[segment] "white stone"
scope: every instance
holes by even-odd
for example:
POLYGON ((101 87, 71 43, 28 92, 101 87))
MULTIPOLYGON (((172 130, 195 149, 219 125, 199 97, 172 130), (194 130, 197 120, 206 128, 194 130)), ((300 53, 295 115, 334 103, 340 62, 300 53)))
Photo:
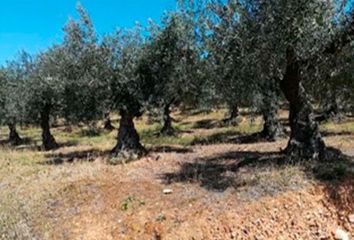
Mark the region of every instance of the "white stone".
POLYGON ((354 224, 354 214, 352 214, 348 216, 349 222, 353 224, 354 224))
POLYGON ((349 236, 348 233, 343 230, 339 228, 338 228, 335 233, 335 239, 340 240, 349 240, 349 236))
POLYGON ((165 189, 164 188, 163 193, 167 195, 168 194, 172 194, 173 192, 173 190, 171 189, 165 189))

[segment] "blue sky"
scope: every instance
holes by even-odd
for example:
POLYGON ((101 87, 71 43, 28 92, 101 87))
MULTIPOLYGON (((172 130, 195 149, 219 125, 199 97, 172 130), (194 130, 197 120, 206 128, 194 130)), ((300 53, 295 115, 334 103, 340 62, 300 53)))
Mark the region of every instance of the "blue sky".
MULTIPOLYGON (((1 0, 0 7, 0 65, 13 58, 17 52, 23 49, 31 53, 35 53, 44 49, 54 43, 60 42, 62 37, 62 29, 66 22, 69 16, 77 18, 76 9, 77 0, 1 0)), ((112 32, 117 27, 132 27, 136 21, 146 25, 148 18, 152 18, 157 23, 165 10, 174 10, 176 5, 175 0, 81 0, 80 2, 88 11, 95 25, 97 32, 101 34, 112 32)))

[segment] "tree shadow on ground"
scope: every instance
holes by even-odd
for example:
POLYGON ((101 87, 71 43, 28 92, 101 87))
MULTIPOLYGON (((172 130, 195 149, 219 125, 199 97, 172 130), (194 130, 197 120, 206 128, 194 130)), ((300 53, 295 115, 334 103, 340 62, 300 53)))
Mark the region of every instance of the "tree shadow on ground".
POLYGON ((321 131, 321 135, 324 137, 342 136, 354 136, 354 132, 346 131, 334 132, 336 131, 321 131))
POLYGON ((0 140, 0 146, 10 146, 16 148, 23 147, 27 145, 33 144, 35 141, 31 138, 21 138, 21 140, 20 144, 16 145, 13 145, 8 139, 0 140))
POLYGON ((181 154, 192 153, 193 151, 192 149, 188 148, 177 147, 169 146, 154 146, 149 149, 149 152, 158 153, 177 153, 181 154))
POLYGON ((354 157, 346 156, 337 150, 329 148, 328 151, 332 154, 333 158, 326 161, 315 161, 295 163, 289 163, 285 155, 278 152, 259 152, 255 151, 239 152, 229 152, 208 157, 195 159, 194 162, 189 162, 181 164, 179 170, 175 172, 170 172, 157 176, 167 185, 180 182, 193 184, 197 184, 210 191, 215 191, 222 192, 232 187, 238 192, 243 192, 246 188, 248 199, 254 199, 267 195, 272 195, 290 190, 301 188, 310 181, 315 181, 322 187, 326 200, 324 203, 329 208, 334 206, 339 221, 343 222, 343 217, 342 213, 349 214, 354 211, 354 204, 353 200, 354 192, 354 157), (302 181, 292 181, 298 176, 302 176, 302 181), (290 167, 297 167, 294 175, 290 167), (274 174, 263 174, 271 172, 274 174), (297 171, 300 175, 295 175, 297 171))
POLYGON ((354 199, 353 201, 354 193, 354 156, 349 156, 344 154, 333 148, 329 148, 328 151, 333 153, 331 158, 324 162, 314 162, 311 171, 306 172, 311 176, 314 177, 322 186, 329 203, 334 205, 336 208, 338 213, 346 212, 347 213, 354 213, 354 199))
POLYGON ((110 152, 111 151, 103 151, 95 149, 90 149, 92 150, 76 151, 75 151, 67 153, 50 153, 45 155, 46 159, 48 159, 44 161, 39 164, 46 165, 59 165, 67 163, 86 162, 94 162, 97 158, 109 156, 110 152))
POLYGON ((189 109, 183 109, 181 113, 181 115, 186 116, 184 115, 191 116, 195 116, 203 114, 208 114, 214 111, 210 110, 200 109, 195 108, 191 108, 189 109))
POLYGON ((237 131, 232 130, 230 131, 213 134, 209 136, 203 137, 199 137, 192 141, 191 145, 208 145, 224 143, 241 144, 250 144, 266 142, 271 142, 260 133, 259 132, 251 134, 243 134, 237 131))
POLYGON ((203 119, 205 120, 201 120, 196 122, 195 121, 192 128, 195 129, 210 129, 221 128, 222 126, 221 121, 220 121, 213 119, 203 119))
POLYGON ((184 134, 192 134, 193 132, 193 131, 177 129, 178 128, 174 128, 174 132, 171 134, 170 135, 162 133, 161 131, 162 127, 161 127, 157 129, 150 129, 141 131, 140 134, 141 138, 146 138, 144 137, 153 138, 169 137, 174 138, 179 137, 179 135, 184 134))
POLYGON ((283 165, 283 160, 285 156, 277 152, 268 152, 264 153, 255 151, 255 152, 248 151, 246 152, 229 152, 212 156, 194 159, 194 162, 188 162, 180 165, 180 170, 176 172, 168 173, 159 176, 165 184, 171 184, 177 182, 197 183, 202 187, 212 191, 224 191, 230 187, 235 187, 243 185, 242 180, 240 183, 238 177, 230 173, 238 173, 242 168, 247 167, 247 171, 253 168, 258 168, 265 165, 274 164, 278 166, 283 165))
POLYGON ((95 137, 100 136, 104 134, 104 129, 94 128, 91 128, 87 129, 83 129, 79 132, 79 136, 82 137, 95 137))

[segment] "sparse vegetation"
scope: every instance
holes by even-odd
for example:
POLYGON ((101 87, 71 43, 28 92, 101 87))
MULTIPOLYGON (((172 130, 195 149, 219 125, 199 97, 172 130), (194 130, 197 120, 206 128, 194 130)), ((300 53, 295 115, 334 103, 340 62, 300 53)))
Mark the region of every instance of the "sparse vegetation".
POLYGON ((331 231, 340 225, 342 234, 353 233, 354 193, 354 89, 353 52, 354 40, 354 9, 352 1, 318 0, 262 0, 227 1, 203 0, 178 0, 175 10, 164 13, 158 24, 151 21, 146 25, 137 23, 130 29, 118 29, 103 36, 97 33, 93 21, 81 4, 77 5, 78 19, 70 18, 63 28, 63 40, 34 55, 21 51, 15 59, 0 67, 0 239, 282 239, 332 239, 331 231))
MULTIPOLYGON (((59 143, 76 142, 52 152, 39 151, 40 141, 40 130, 30 127, 18 128, 22 136, 37 139, 30 148, 19 146, 15 148, 2 146, 0 152, 0 176, 1 228, 2 238, 8 239, 19 238, 34 238, 45 239, 60 238, 67 230, 69 239, 76 236, 69 223, 79 221, 80 225, 75 225, 74 229, 86 229, 81 221, 85 221, 86 209, 98 213, 90 216, 91 220, 112 222, 117 220, 109 218, 110 213, 120 218, 118 224, 129 224, 129 236, 146 236, 150 234, 142 230, 146 235, 138 235, 140 227, 145 226, 142 220, 151 218, 155 224, 163 224, 165 230, 170 227, 180 229, 184 221, 194 221, 192 216, 183 219, 172 219, 173 209, 178 208, 181 214, 187 214, 179 208, 187 208, 190 204, 197 206, 206 200, 209 206, 216 206, 213 199, 218 198, 224 201, 236 201, 235 204, 254 204, 266 197, 272 197, 274 201, 278 201, 284 193, 305 191, 323 184, 340 188, 347 181, 353 178, 353 160, 346 160, 324 163, 318 162, 290 165, 285 164, 280 160, 284 157, 276 152, 286 144, 283 140, 272 143, 261 142, 244 144, 232 142, 233 138, 258 131, 262 125, 258 117, 254 120, 246 119, 236 127, 222 126, 215 128, 195 128, 197 122, 207 119, 217 122, 225 116, 222 111, 208 114, 186 115, 176 112, 173 117, 180 120, 176 125, 180 132, 175 136, 158 138, 154 133, 160 129, 159 125, 147 125, 145 116, 137 122, 137 128, 142 137, 142 142, 151 150, 148 156, 139 161, 125 165, 112 166, 105 161, 111 159, 109 152, 115 142, 115 133, 102 132, 99 136, 88 136, 82 133, 87 127, 73 127, 69 134, 61 125, 52 129, 59 143), (193 141, 210 137, 215 140, 205 145, 194 145, 193 141), (165 184, 175 190, 170 196, 163 196, 162 189, 166 188, 165 184), (134 221, 138 221, 137 225, 130 225, 130 212, 134 213, 134 221), (119 215, 119 211, 126 213, 124 217, 119 215)), ((337 136, 329 134, 326 138, 328 145, 341 148, 343 152, 352 150, 354 135, 352 131, 346 135, 337 136)), ((331 190, 328 203, 331 195, 338 201, 344 200, 331 190)), ((320 128, 331 132, 328 128, 332 123, 327 123, 320 128)), ((348 119, 344 126, 350 125, 352 120, 348 119)), ((104 230, 101 236, 109 236, 104 230)), ((98 226, 90 226, 97 230, 98 226)), ((347 191, 352 191, 348 185, 347 191)))

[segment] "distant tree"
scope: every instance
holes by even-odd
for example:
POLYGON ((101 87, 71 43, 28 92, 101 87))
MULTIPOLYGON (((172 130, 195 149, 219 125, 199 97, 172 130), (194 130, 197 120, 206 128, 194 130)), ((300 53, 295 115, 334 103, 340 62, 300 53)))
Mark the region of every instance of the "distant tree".
POLYGON ((202 24, 206 25, 204 41, 207 59, 209 68, 207 70, 211 79, 216 93, 215 98, 217 104, 225 103, 229 110, 229 116, 223 121, 226 123, 233 123, 238 115, 240 106, 247 107, 261 113, 264 120, 264 125, 261 136, 270 140, 274 140, 283 134, 282 127, 277 117, 279 98, 278 96, 280 91, 279 86, 270 72, 271 69, 262 69, 261 73, 253 63, 255 60, 252 51, 259 44, 254 36, 255 32, 252 32, 252 25, 254 25, 254 19, 239 19, 239 13, 240 7, 236 1, 222 2, 218 1, 214 2, 210 1, 205 3, 204 20, 202 24))
POLYGON ((8 62, 6 68, 1 69, 0 78, 1 90, 0 97, 1 111, 0 121, 8 126, 10 131, 9 136, 9 142, 14 145, 20 145, 23 141, 17 132, 16 125, 25 121, 26 108, 25 107, 26 91, 25 84, 28 80, 29 75, 33 69, 33 61, 31 56, 27 52, 21 51, 15 60, 8 62))
POLYGON ((110 102, 112 109, 117 110, 120 114, 120 122, 117 139, 117 144, 111 152, 117 156, 127 154, 130 155, 143 155, 146 151, 140 142, 140 138, 135 128, 133 119, 141 116, 145 110, 146 104, 154 90, 154 84, 147 74, 141 74, 141 64, 143 53, 143 48, 144 40, 141 27, 138 24, 134 29, 128 30, 117 30, 116 33, 105 37, 102 44, 103 49, 109 53, 106 63, 103 65, 107 68, 104 71, 109 83, 108 88, 111 92, 106 96, 110 102))
POLYGON ((183 103, 187 103, 192 98, 196 91, 200 86, 195 85, 198 78, 198 63, 199 55, 196 47, 194 29, 193 23, 187 14, 180 12, 167 14, 163 20, 163 25, 162 29, 156 28, 152 28, 150 40, 145 46, 143 60, 140 67, 141 74, 148 74, 148 78, 152 79, 155 84, 153 93, 150 103, 162 109, 163 121, 163 126, 161 130, 161 134, 172 135, 176 132, 172 126, 172 119, 170 115, 171 111, 171 106, 183 103))
POLYGON ((27 119, 30 121, 39 124, 42 130, 42 138, 43 148, 46 150, 50 150, 55 149, 59 146, 51 133, 50 127, 51 117, 56 116, 62 116, 62 102, 63 82, 60 77, 62 61, 63 61, 63 52, 61 46, 55 46, 38 55, 34 63, 34 69, 30 74, 29 79, 26 84, 27 99, 26 97, 27 119))
MULTIPOLYGON (((343 51, 343 47, 348 46, 354 34, 353 17, 347 1, 334 1, 307 0, 294 2, 285 0, 267 1, 252 0, 248 1, 227 1, 198 0, 189 2, 189 6, 196 4, 200 6, 199 11, 202 16, 202 24, 207 25, 210 30, 205 31, 205 38, 211 42, 215 49, 225 54, 213 54, 217 58, 211 66, 220 66, 226 77, 220 74, 216 74, 220 79, 216 83, 232 81, 236 81, 230 85, 220 84, 228 89, 238 86, 245 79, 256 83, 253 87, 264 88, 265 93, 270 92, 267 82, 274 81, 280 84, 281 90, 290 106, 290 113, 289 117, 291 133, 290 139, 286 151, 291 159, 299 160, 325 157, 326 149, 317 124, 314 120, 313 109, 304 88, 305 82, 322 78, 322 84, 325 75, 331 76, 330 72, 338 68, 338 62, 332 59, 343 51), (245 78, 242 74, 249 73, 253 77, 245 78), (239 69, 241 74, 230 74, 239 69), (224 60, 222 64, 218 64, 218 59, 224 60), (229 63, 233 67, 226 67, 229 63), (221 38, 218 38, 219 29, 221 38)), ((259 95, 253 91, 241 90, 241 94, 250 92, 251 98, 259 95)), ((206 52, 207 56, 214 51, 206 52)), ((226 93, 223 97, 231 95, 226 93)), ((272 101, 278 101, 275 97, 272 101)))
POLYGON ((351 42, 351 38, 354 34, 352 15, 345 12, 345 3, 334 1, 307 0, 294 2, 282 0, 272 1, 262 1, 254 0, 239 4, 240 22, 251 20, 254 24, 250 25, 250 29, 253 33, 254 38, 257 43, 252 51, 254 63, 252 65, 257 67, 255 71, 258 75, 264 73, 267 79, 274 78, 279 82, 283 93, 290 105, 290 116, 289 116, 291 135, 286 151, 292 160, 322 158, 326 156, 325 145, 320 133, 318 125, 314 120, 313 109, 304 88, 304 81, 313 81, 313 78, 325 75, 334 68, 339 67, 334 64, 329 68, 328 63, 332 57, 340 52, 344 46, 351 42), (321 73, 317 76, 310 73, 311 72, 321 73))
POLYGON ((240 106, 250 106, 250 97, 254 96, 253 92, 254 88, 251 73, 247 60, 247 45, 250 41, 247 37, 247 30, 244 25, 239 24, 236 11, 233 4, 220 2, 210 2, 207 7, 205 14, 206 35, 204 39, 206 55, 209 67, 208 71, 217 94, 215 96, 216 103, 226 104, 230 115, 223 121, 226 123, 233 123, 238 116, 240 106))
MULTIPOLYGON (((333 56, 326 64, 329 69, 333 69, 333 71, 327 71, 319 77, 314 77, 312 81, 305 82, 305 86, 312 100, 319 104, 319 113, 316 117, 316 121, 340 120, 344 114, 350 112, 354 102, 354 90, 353 71, 352 67, 353 63, 353 51, 352 46, 349 45, 342 51, 333 56), (333 67, 334 64, 338 67, 333 67)), ((320 75, 314 68, 311 75, 320 75)))
POLYGON ((105 72, 106 68, 105 66, 109 53, 99 44, 99 38, 95 32, 94 26, 86 10, 81 5, 77 5, 77 10, 80 17, 77 21, 70 19, 64 28, 64 41, 61 46, 63 53, 60 69, 60 79, 62 79, 64 88, 62 93, 63 105, 63 117, 70 123, 76 123, 81 122, 90 123, 102 118, 109 109, 107 94, 109 94, 108 77, 105 72))

